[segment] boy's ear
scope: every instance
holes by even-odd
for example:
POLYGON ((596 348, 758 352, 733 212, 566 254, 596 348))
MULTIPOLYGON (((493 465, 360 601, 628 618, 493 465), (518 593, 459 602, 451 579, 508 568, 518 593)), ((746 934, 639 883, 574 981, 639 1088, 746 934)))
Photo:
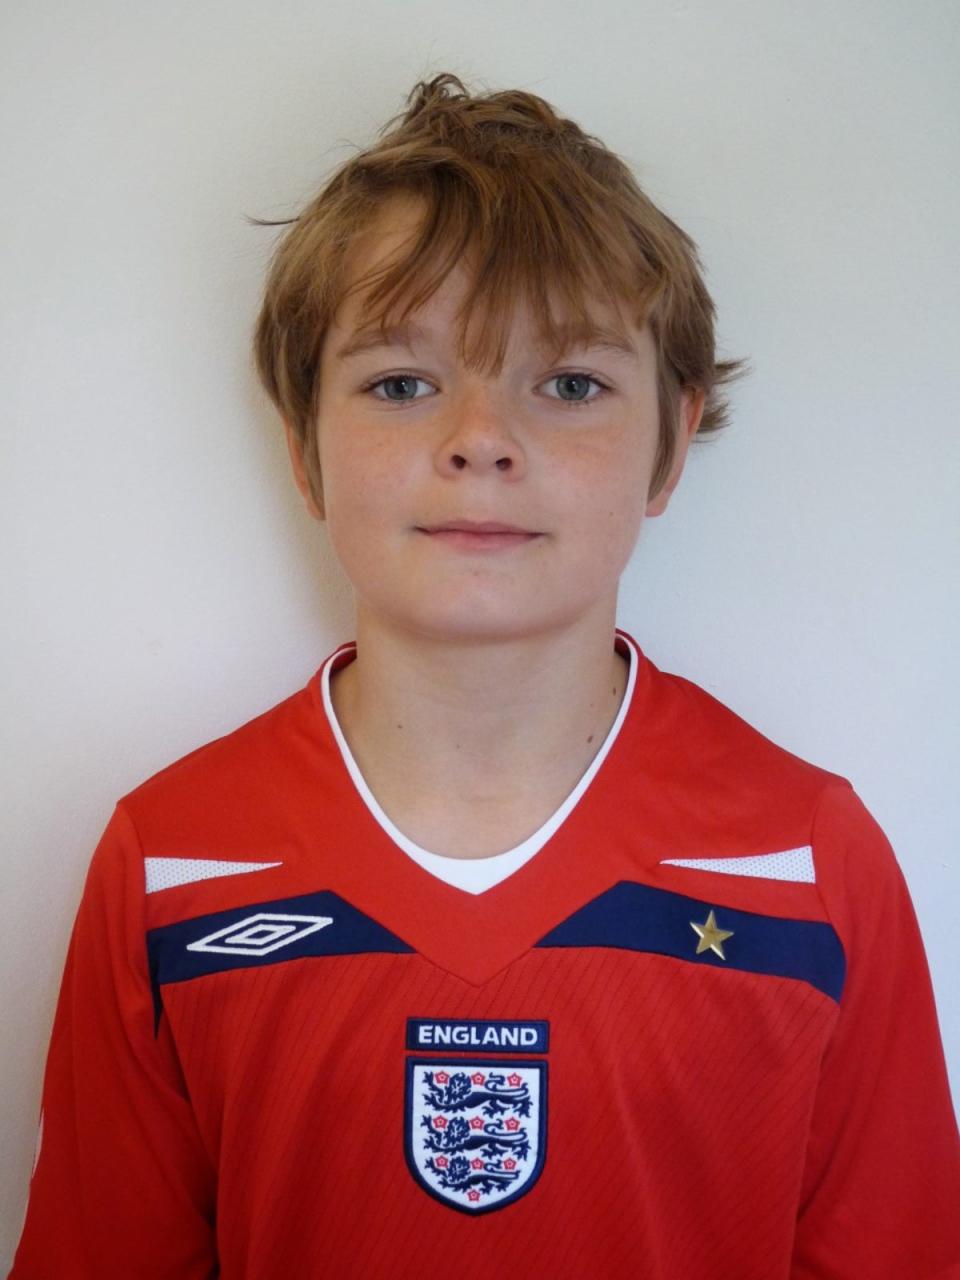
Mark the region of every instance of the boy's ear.
POLYGON ((293 471, 295 482, 303 498, 310 514, 318 520, 323 521, 325 517, 322 509, 318 505, 311 488, 307 474, 301 445, 291 425, 284 419, 284 425, 287 447, 293 471))
POLYGON ((661 489, 647 504, 646 513, 648 517, 661 515, 665 510, 682 474, 689 446, 700 425, 705 405, 706 393, 704 389, 684 390, 681 394, 680 420, 674 457, 671 468, 661 489))

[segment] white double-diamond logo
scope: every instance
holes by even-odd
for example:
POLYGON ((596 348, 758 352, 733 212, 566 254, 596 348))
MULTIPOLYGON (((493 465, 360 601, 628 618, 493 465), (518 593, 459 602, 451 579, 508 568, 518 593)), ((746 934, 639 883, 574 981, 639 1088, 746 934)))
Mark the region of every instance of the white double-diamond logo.
POLYGON ((269 913, 260 912, 189 944, 186 949, 191 951, 260 956, 289 945, 331 924, 333 917, 269 913))

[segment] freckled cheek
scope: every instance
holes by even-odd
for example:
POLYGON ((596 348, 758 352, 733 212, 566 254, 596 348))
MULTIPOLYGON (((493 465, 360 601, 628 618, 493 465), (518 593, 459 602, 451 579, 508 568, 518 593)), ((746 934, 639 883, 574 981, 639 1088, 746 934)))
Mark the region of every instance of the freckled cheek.
POLYGON ((639 535, 644 513, 644 504, 636 492, 625 488, 619 493, 608 495, 609 500, 600 508, 595 508, 591 538, 596 556, 599 561, 621 571, 629 560, 639 535))
POLYGON ((607 561, 626 562, 638 536, 646 504, 646 473, 642 463, 625 451, 612 457, 605 455, 601 458, 583 458, 581 467, 573 472, 578 478, 569 507, 571 523, 585 550, 589 546, 594 554, 598 553, 607 561))
POLYGON ((380 530, 402 531, 406 523, 412 524, 417 516, 409 500, 411 476, 409 459, 401 460, 387 444, 364 440, 363 447, 351 446, 349 431, 345 431, 321 451, 328 525, 334 544, 365 543, 380 530))

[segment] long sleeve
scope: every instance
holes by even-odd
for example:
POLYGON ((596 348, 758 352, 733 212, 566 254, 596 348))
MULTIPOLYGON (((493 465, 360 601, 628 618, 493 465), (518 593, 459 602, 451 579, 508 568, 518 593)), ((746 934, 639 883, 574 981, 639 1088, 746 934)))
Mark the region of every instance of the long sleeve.
POLYGON ((38 1150, 31 1181, 25 1222, 9 1280, 211 1280, 218 1275, 214 1225, 216 1188, 214 1168, 201 1142, 165 1017, 155 1029, 144 934, 144 866, 136 831, 122 804, 116 808, 93 855, 69 945, 44 1076, 38 1150))
POLYGON ((818 881, 846 954, 846 978, 837 1025, 824 1057, 812 1121, 791 1276, 793 1280, 956 1280, 960 1277, 960 1149, 927 962, 912 903, 902 874, 885 835, 851 789, 837 785, 824 795, 815 823, 814 844, 818 881))

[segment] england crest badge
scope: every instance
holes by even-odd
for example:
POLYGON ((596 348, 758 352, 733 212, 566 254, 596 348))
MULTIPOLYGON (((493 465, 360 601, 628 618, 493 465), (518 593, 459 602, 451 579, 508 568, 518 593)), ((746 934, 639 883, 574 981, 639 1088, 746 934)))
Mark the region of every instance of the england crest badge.
POLYGON ((540 1176, 545 1156, 546 1122, 546 1062, 450 1058, 434 1060, 408 1058, 405 1112, 405 1151, 411 1173, 425 1191, 447 1205, 468 1213, 482 1213, 504 1207, 529 1191, 540 1176))

